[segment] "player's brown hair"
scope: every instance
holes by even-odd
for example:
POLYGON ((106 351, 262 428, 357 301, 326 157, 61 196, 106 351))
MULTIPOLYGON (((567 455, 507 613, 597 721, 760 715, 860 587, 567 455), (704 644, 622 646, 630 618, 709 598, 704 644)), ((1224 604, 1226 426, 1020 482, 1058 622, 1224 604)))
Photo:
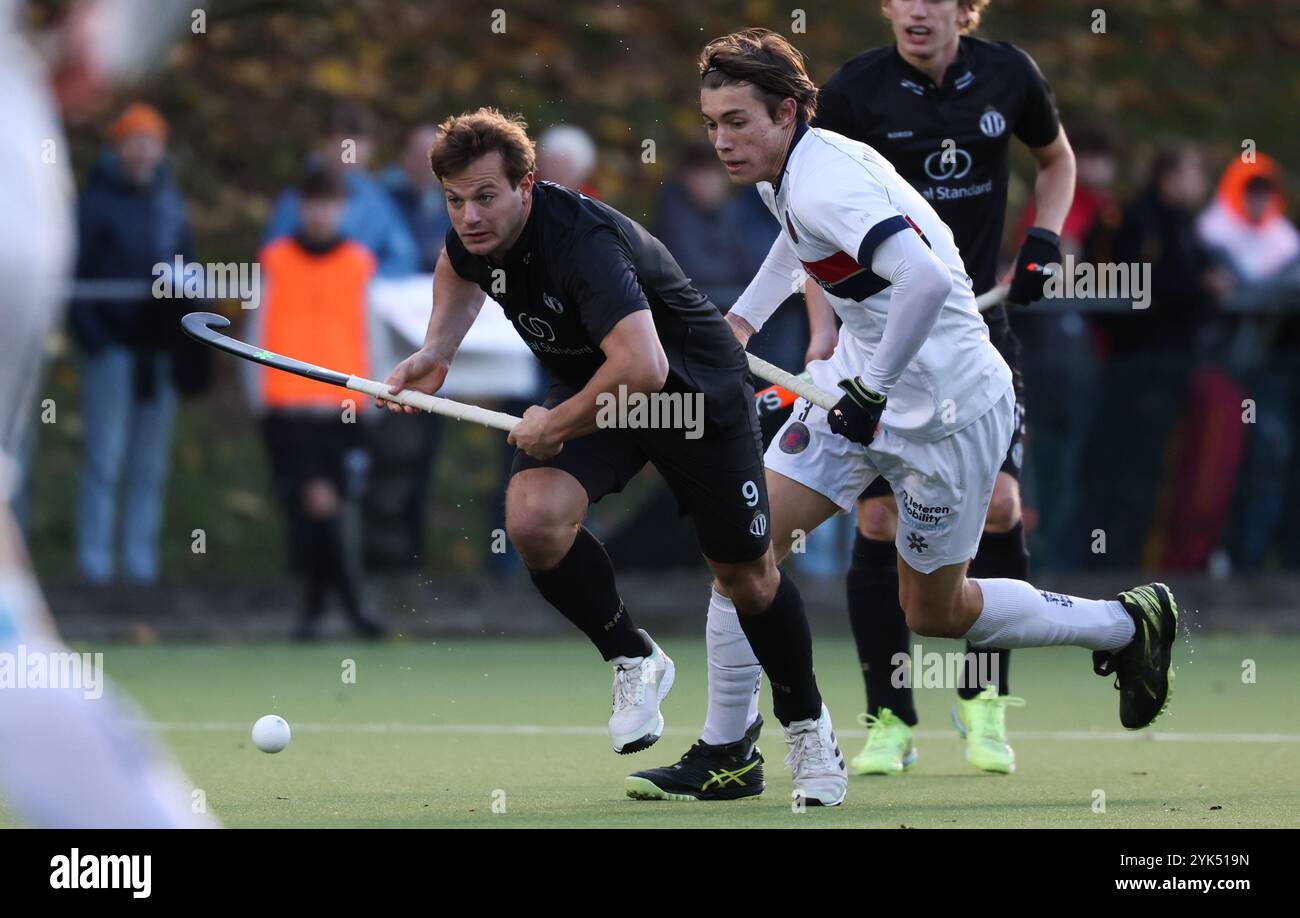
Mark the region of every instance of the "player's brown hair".
MULTIPOLYGON (((957 0, 959 8, 968 12, 968 20, 965 26, 960 30, 963 35, 972 33, 978 28, 983 11, 987 8, 991 0, 957 0)), ((882 11, 891 0, 881 0, 882 11)))
POLYGON ((431 169, 440 181, 456 175, 476 159, 493 151, 501 153, 505 174, 512 187, 517 187, 520 181, 536 168, 536 151, 534 142, 527 133, 527 122, 519 115, 507 115, 492 107, 482 107, 475 111, 448 118, 439 125, 441 133, 431 148, 429 155, 431 169))
POLYGON ((727 85, 748 83, 757 88, 763 96, 769 116, 775 119, 778 105, 786 98, 795 100, 797 120, 806 124, 815 116, 818 89, 807 73, 802 53, 781 35, 764 28, 750 28, 719 37, 708 43, 699 55, 698 64, 703 86, 714 89, 727 85))

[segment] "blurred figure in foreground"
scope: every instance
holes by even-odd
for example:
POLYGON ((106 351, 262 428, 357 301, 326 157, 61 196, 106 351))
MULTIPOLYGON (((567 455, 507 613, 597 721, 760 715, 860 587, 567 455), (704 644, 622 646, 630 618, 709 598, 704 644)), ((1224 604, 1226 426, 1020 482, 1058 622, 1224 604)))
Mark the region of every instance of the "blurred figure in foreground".
MULTIPOLYGON (((52 162, 42 159, 42 146, 52 141, 57 149, 67 149, 43 67, 17 29, 16 10, 0 3, 0 66, 5 130, 0 135, 0 160, 10 165, 0 177, 0 282, 6 292, 0 307, 5 334, 0 337, 0 654, 10 663, 24 655, 29 671, 35 659, 47 668, 48 686, 0 689, 0 786, 21 818, 41 827, 215 827, 172 759, 130 721, 139 718, 118 695, 67 683, 66 674, 86 675, 85 667, 63 665, 73 657, 55 631, 10 508, 14 450, 36 392, 45 337, 57 322, 71 263, 73 242, 71 182, 64 155, 52 162)), ((96 88, 155 58, 171 28, 182 20, 189 6, 169 0, 147 5, 109 2, 79 5, 60 35, 67 50, 58 68, 64 106, 84 104, 96 96, 96 88)))
MULTIPOLYGON (((287 515, 291 567, 304 576, 304 611, 294 637, 308 640, 318 636, 327 593, 336 592, 355 631, 366 637, 382 637, 385 629, 362 610, 359 544, 348 544, 346 520, 354 523, 357 500, 361 495, 366 462, 360 418, 369 400, 341 395, 335 387, 249 363, 246 369, 273 468, 276 491, 287 515)), ((301 220, 296 234, 269 243, 259 255, 264 281, 263 306, 252 314, 251 338, 267 349, 286 354, 307 354, 321 365, 348 368, 361 375, 368 374, 367 289, 376 269, 374 256, 360 243, 343 238, 341 226, 348 193, 340 177, 325 170, 309 173, 297 190, 301 220)))
POLYGON ((130 582, 151 583, 159 574, 159 533, 162 521, 177 392, 172 380, 172 308, 151 297, 148 287, 159 264, 171 271, 175 256, 192 257, 193 243, 183 200, 166 157, 167 123, 155 108, 135 102, 118 117, 109 130, 111 147, 101 153, 79 202, 77 278, 83 280, 129 280, 142 282, 143 293, 135 298, 75 301, 71 314, 71 331, 81 351, 82 413, 85 435, 77 520, 77 560, 82 577, 94 584, 109 583, 116 572, 114 544, 121 532, 121 574, 130 582))

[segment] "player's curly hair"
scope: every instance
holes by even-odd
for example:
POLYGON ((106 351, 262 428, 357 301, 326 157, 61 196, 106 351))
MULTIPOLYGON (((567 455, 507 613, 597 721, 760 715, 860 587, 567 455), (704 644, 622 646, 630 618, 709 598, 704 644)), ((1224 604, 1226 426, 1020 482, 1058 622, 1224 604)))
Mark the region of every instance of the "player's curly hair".
POLYGON ((508 115, 495 108, 485 106, 477 110, 448 118, 439 125, 440 133, 429 152, 430 167, 440 181, 459 173, 474 160, 495 150, 501 154, 505 174, 512 188, 536 168, 536 150, 534 142, 527 133, 527 124, 521 115, 508 115))
MULTIPOLYGON (((978 28, 983 11, 987 8, 991 0, 957 0, 959 8, 967 12, 968 16, 967 22, 960 30, 963 35, 972 33, 978 28)), ((882 11, 891 0, 881 0, 882 11)))
POLYGON ((818 88, 807 74, 802 53, 781 35, 765 28, 750 28, 719 37, 708 43, 699 55, 698 64, 703 86, 714 89, 727 85, 748 83, 757 88, 763 96, 769 116, 775 119, 778 105, 786 98, 795 100, 797 121, 807 123, 815 116, 818 88))

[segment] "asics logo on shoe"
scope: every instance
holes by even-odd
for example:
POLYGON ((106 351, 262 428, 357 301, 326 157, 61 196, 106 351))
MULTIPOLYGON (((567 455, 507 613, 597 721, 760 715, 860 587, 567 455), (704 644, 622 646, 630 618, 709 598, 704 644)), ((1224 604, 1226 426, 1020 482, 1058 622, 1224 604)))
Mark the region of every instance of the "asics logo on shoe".
POLYGON ((710 778, 704 782, 700 789, 704 791, 715 785, 720 788, 733 784, 744 786, 744 777, 760 763, 760 759, 756 759, 747 765, 735 770, 720 769, 717 771, 709 770, 710 778))

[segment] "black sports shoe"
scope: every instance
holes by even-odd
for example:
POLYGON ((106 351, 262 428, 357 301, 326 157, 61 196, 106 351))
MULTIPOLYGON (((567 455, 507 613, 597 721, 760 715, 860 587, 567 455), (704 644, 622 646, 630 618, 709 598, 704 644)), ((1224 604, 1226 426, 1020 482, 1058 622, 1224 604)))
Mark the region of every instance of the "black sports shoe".
POLYGON ((711 745, 699 740, 673 765, 641 771, 630 775, 625 781, 626 793, 630 798, 648 800, 731 800, 761 794, 764 789, 763 758, 756 744, 763 722, 760 714, 739 741, 725 745, 711 745))
POLYGON ((1135 636, 1131 643, 1117 652, 1098 651, 1093 653, 1094 671, 1101 676, 1116 675, 1115 687, 1120 691, 1120 718, 1124 728, 1140 729, 1149 725, 1167 708, 1172 691, 1172 646, 1177 634, 1178 608, 1172 592, 1163 583, 1153 583, 1121 593, 1117 598, 1135 621, 1135 636))

